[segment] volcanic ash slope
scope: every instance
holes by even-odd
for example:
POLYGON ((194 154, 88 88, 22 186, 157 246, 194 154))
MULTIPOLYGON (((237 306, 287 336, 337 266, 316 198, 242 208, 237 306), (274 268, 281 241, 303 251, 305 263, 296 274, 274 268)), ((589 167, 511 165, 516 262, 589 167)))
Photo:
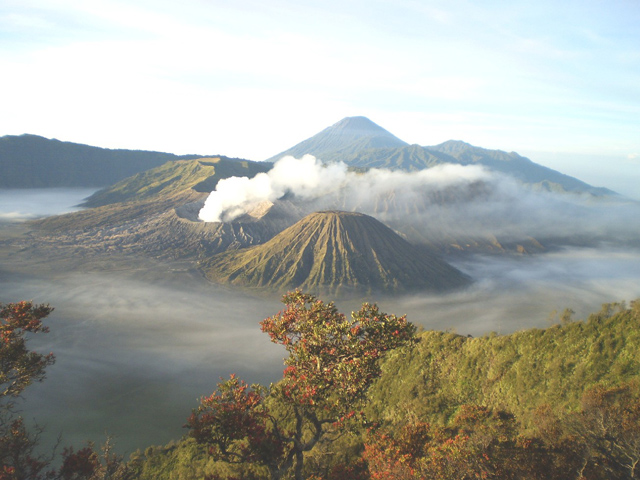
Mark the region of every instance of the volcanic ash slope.
POLYGON ((325 211, 310 214, 262 245, 235 251, 228 251, 214 256, 200 264, 208 279, 223 283, 275 290, 298 288, 315 291, 337 292, 345 290, 391 292, 415 290, 442 291, 460 287, 469 283, 469 278, 433 253, 411 244, 373 217, 358 213, 334 211, 325 211))

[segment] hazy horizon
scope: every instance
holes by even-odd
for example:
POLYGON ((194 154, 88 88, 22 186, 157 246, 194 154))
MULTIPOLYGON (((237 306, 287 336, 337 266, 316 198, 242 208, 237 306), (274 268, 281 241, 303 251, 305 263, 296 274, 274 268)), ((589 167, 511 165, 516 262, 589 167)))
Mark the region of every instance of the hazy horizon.
MULTIPOLYGON (((630 199, 640 201, 640 191, 637 187, 640 182, 640 156, 628 155, 607 156, 590 154, 553 152, 533 150, 529 151, 524 150, 515 152, 534 162, 575 178, 595 187, 604 187, 630 199)), ((223 152, 204 152, 188 151, 194 155, 224 155, 233 159, 233 155, 227 155, 223 152)), ((93 147, 107 148, 100 145, 89 145, 93 147)), ((245 160, 264 161, 264 159, 249 159, 245 160)), ((482 145, 473 145, 482 148, 486 147, 482 145)), ((65 139, 56 139, 60 141, 70 141, 65 139)), ((293 146, 289 145, 281 151, 293 146)), ((421 145, 426 147, 435 145, 421 145)), ((495 150, 502 150, 500 147, 495 150)), ((300 139, 298 143, 304 140, 300 139)))

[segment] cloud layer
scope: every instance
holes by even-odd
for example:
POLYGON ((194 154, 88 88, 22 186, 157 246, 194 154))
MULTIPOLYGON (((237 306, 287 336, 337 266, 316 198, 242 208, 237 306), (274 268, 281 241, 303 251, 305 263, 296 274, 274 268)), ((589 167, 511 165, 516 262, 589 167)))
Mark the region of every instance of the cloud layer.
POLYGON ((222 180, 208 198, 200 213, 200 219, 207 221, 232 221, 263 202, 291 201, 306 213, 327 209, 357 211, 374 216, 419 242, 439 242, 449 239, 475 239, 495 236, 501 241, 517 241, 530 238, 549 239, 588 237, 592 239, 602 237, 632 240, 640 235, 640 227, 630 219, 640 218, 640 204, 622 199, 595 199, 588 195, 560 194, 525 186, 508 176, 489 171, 477 165, 466 166, 447 164, 415 172, 373 169, 363 173, 349 171, 344 163, 323 164, 312 156, 307 155, 300 159, 286 157, 276 162, 273 169, 251 179, 234 177, 222 180))

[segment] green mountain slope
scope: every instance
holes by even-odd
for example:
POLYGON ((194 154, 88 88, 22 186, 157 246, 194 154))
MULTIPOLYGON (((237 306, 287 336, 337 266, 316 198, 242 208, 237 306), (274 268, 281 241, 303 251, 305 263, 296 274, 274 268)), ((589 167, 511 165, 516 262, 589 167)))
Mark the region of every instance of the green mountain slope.
POLYGON ((41 137, 34 135, 0 137, 0 188, 86 187, 97 187, 106 186, 137 173, 160 165, 171 160, 200 158, 196 155, 180 156, 160 152, 106 149, 41 137))
POLYGON ((448 332, 428 331, 421 334, 419 345, 408 355, 392 354, 385 362, 383 376, 371 392, 372 412, 377 419, 393 423, 404 423, 408 412, 425 421, 445 421, 461 404, 471 403, 509 410, 522 418, 544 403, 559 409, 577 409, 580 397, 586 389, 596 384, 615 385, 638 377, 640 370, 640 309, 624 309, 614 304, 604 306, 602 312, 591 315, 587 321, 578 321, 543 329, 530 329, 507 335, 490 335, 478 338, 467 337, 448 332))
POLYGON ((208 193, 215 189, 216 184, 220 179, 235 176, 243 176, 252 177, 260 172, 266 172, 272 165, 261 162, 254 162, 223 157, 201 158, 195 161, 170 161, 161 166, 135 175, 125 179, 108 188, 97 192, 86 200, 83 206, 93 207, 126 201, 142 200, 157 195, 166 195, 189 188, 201 193, 208 193))
MULTIPOLYGON (((550 475, 562 468, 560 449, 569 447, 567 458, 581 460, 584 450, 580 437, 584 432, 582 427, 591 418, 605 435, 605 442, 596 444, 600 451, 592 462, 602 459, 607 467, 607 457, 616 452, 615 440, 636 440, 613 435, 617 418, 598 415, 577 417, 582 421, 561 423, 549 411, 561 418, 584 409, 581 400, 586 390, 596 385, 608 388, 639 380, 640 374, 640 299, 629 310, 618 304, 604 305, 602 311, 592 315, 586 320, 551 326, 545 329, 529 329, 507 335, 492 334, 479 338, 464 337, 450 332, 427 331, 419 334, 419 343, 411 349, 392 351, 382 362, 383 373, 369 392, 369 406, 365 409, 369 426, 383 426, 400 437, 405 425, 448 426, 450 435, 428 436, 418 430, 407 438, 411 456, 423 456, 422 446, 428 442, 442 445, 446 462, 460 462, 460 446, 471 436, 492 455, 506 445, 507 457, 518 463, 527 459, 542 470, 541 475, 487 475, 451 476, 446 469, 441 475, 426 478, 633 478, 628 475, 582 475, 580 463, 565 476, 550 475), (514 413, 515 421, 509 423, 507 415, 469 416, 462 432, 456 428, 455 415, 475 410, 459 408, 466 404, 514 413), (520 456, 505 434, 519 438, 534 454, 533 458, 520 456), (557 462, 544 463, 549 453, 557 462), (545 451, 543 441, 549 441, 550 451, 545 451)), ((142 479, 169 478, 198 478, 229 473, 229 466, 213 462, 211 457, 190 438, 180 442, 135 453, 133 464, 142 479)), ((361 455, 364 442, 371 444, 371 433, 365 433, 366 428, 355 428, 327 446, 317 445, 312 453, 310 473, 317 475, 331 470, 333 466, 356 461, 361 455)), ((393 478, 425 478, 407 473, 393 478)), ((467 458, 472 462, 479 455, 476 448, 467 458)), ((410 456, 403 456, 398 466, 411 462, 410 456)), ((364 478, 346 474, 328 478, 364 478)), ((608 400, 615 404, 616 398, 612 396, 608 400)), ((393 455, 394 450, 381 453, 393 455)))
POLYGON ((325 162, 337 161, 346 156, 370 149, 402 147, 409 144, 399 139, 386 130, 364 117, 347 117, 310 138, 266 160, 272 162, 289 155, 299 158, 306 154, 311 154, 325 162))
POLYGON ((459 287, 469 283, 467 277, 435 255, 410 244, 387 227, 372 217, 357 213, 329 211, 311 214, 262 245, 217 255, 202 263, 202 268, 208 278, 220 282, 251 287, 282 289, 300 288, 336 292, 350 289, 372 291, 395 291, 421 289, 442 290, 459 287))

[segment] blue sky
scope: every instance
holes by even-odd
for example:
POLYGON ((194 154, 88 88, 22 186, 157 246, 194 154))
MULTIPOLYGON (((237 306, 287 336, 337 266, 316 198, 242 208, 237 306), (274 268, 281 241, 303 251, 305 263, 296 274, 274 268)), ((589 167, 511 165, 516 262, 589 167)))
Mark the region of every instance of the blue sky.
POLYGON ((323 1, 157 0, 151 1, 79 0, 0 0, 0 86, 2 93, 0 135, 30 133, 103 147, 145 149, 182 153, 218 154, 259 160, 270 157, 347 116, 364 115, 407 142, 430 146, 454 138, 482 147, 517 152, 570 175, 638 197, 640 176, 640 1, 426 1, 411 0, 323 1))

